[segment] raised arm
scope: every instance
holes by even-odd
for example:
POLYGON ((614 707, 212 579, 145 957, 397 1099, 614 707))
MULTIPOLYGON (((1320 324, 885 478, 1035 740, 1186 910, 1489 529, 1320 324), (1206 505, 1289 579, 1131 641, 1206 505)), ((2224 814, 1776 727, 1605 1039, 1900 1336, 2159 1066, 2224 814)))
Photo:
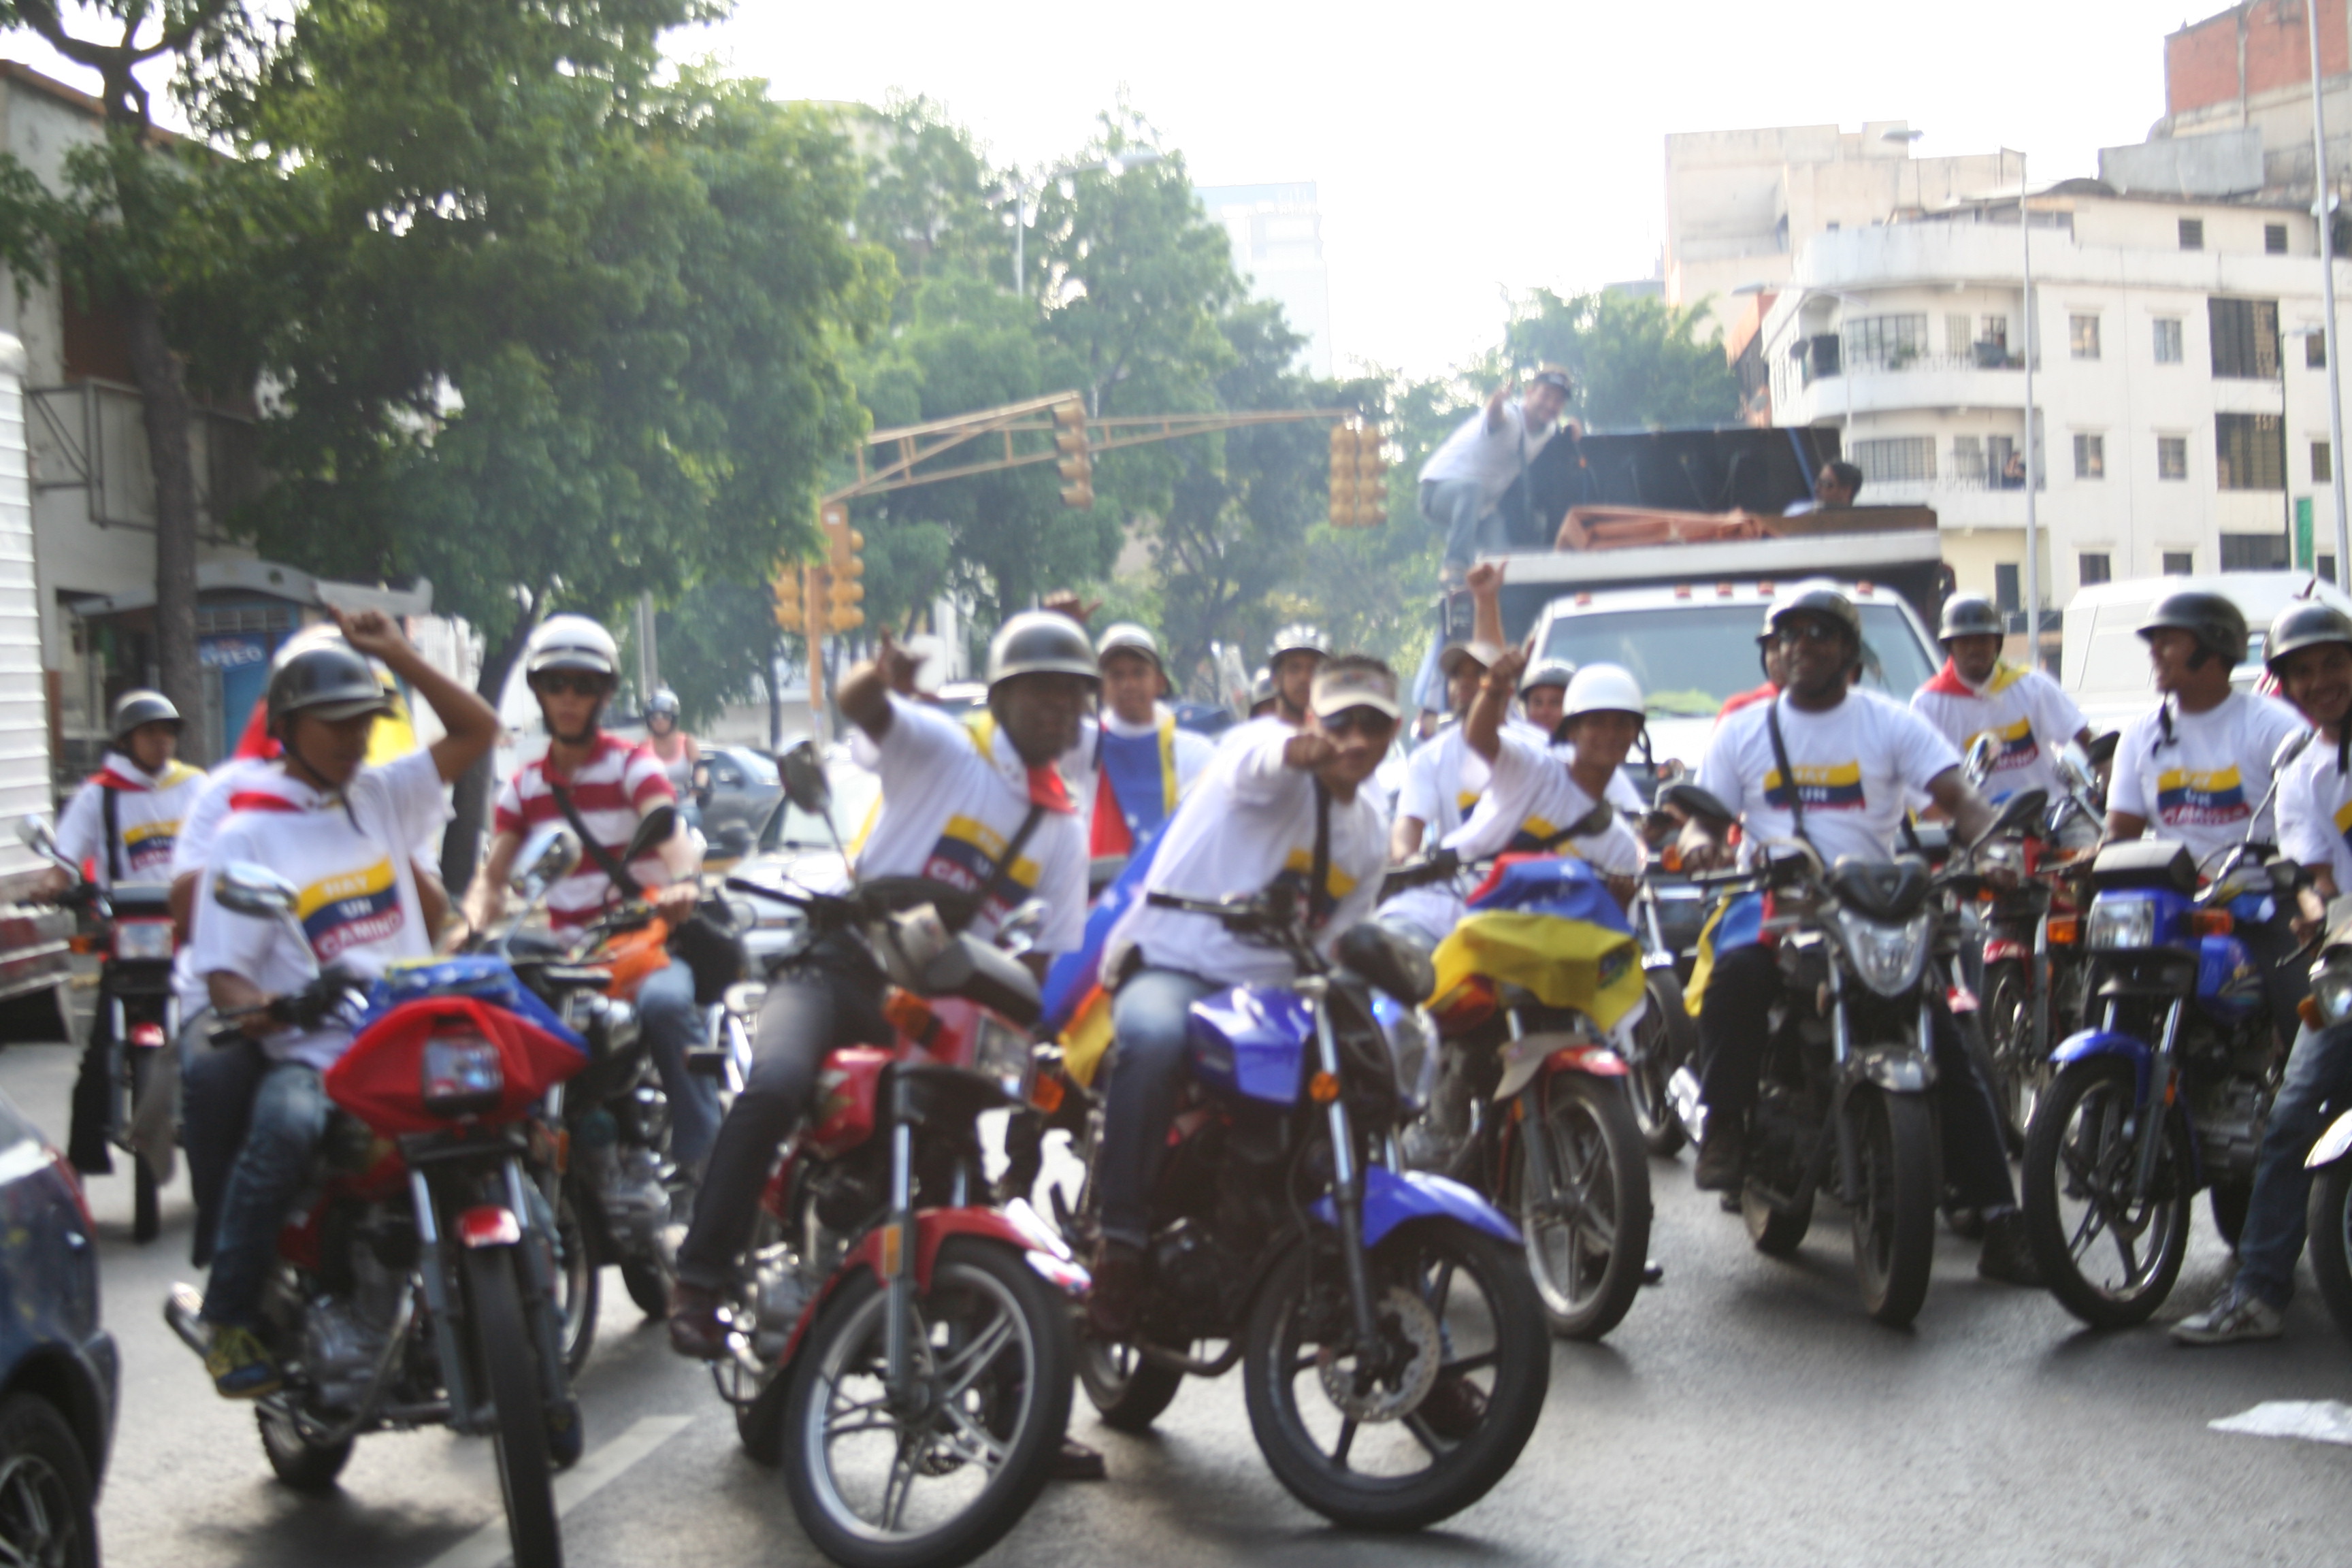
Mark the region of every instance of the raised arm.
POLYGON ((378 659, 422 696, 444 726, 445 733, 429 750, 443 782, 455 782, 492 749, 499 732, 498 714, 484 699, 429 664, 413 647, 392 618, 377 609, 350 613, 330 604, 329 607, 348 644, 358 653, 378 659))
POLYGON ((1477 696, 1465 720, 1464 736, 1466 744, 1491 765, 1499 754, 1500 732, 1519 677, 1528 661, 1523 651, 1514 648, 1501 654, 1482 679, 1477 696))
POLYGON ((917 661, 898 647, 889 631, 884 630, 874 658, 856 666, 843 680, 836 698, 843 713, 877 742, 887 733, 892 721, 891 692, 911 693, 917 661))
POLYGON ((1465 585, 1473 595, 1474 610, 1473 640, 1500 647, 1506 640, 1499 596, 1505 568, 1500 562, 1482 562, 1471 567, 1465 577, 1465 585))

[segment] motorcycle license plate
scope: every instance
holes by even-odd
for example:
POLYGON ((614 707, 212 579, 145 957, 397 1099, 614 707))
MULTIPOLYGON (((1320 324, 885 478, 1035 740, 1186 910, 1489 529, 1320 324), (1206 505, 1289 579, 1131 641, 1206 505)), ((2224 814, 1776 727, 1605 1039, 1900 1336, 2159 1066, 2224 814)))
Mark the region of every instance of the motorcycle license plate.
POLYGON ((173 955, 173 926, 172 921, 121 921, 115 924, 113 934, 114 956, 119 960, 140 962, 148 961, 170 961, 173 955))

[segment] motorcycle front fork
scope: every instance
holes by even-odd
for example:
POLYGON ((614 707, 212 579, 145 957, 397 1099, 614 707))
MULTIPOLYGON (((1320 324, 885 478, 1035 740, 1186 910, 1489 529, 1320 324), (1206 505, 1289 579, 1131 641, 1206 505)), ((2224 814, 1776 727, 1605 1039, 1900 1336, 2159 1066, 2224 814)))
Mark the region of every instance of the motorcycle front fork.
POLYGON ((1343 1269, 1349 1289, 1351 1319, 1360 1367, 1377 1359, 1382 1342, 1378 1329, 1363 1237, 1362 1216, 1364 1184, 1344 1096, 1341 1063, 1327 1005, 1328 984, 1318 976, 1301 983, 1298 992, 1314 1008, 1318 1068, 1314 1092, 1318 1099, 1326 1092, 1327 1134, 1331 1142, 1333 1165, 1333 1200, 1339 1228, 1343 1269))

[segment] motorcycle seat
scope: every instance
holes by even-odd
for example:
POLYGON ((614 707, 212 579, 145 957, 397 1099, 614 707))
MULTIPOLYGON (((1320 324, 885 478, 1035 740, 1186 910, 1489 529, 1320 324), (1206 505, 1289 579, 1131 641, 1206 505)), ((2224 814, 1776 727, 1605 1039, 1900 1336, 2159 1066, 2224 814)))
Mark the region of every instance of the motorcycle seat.
POLYGON ((1931 884, 1927 868, 1920 859, 1906 856, 1890 862, 1866 861, 1849 856, 1840 858, 1826 878, 1831 889, 1842 903, 1871 920, 1890 924, 1907 921, 1924 904, 1931 884))

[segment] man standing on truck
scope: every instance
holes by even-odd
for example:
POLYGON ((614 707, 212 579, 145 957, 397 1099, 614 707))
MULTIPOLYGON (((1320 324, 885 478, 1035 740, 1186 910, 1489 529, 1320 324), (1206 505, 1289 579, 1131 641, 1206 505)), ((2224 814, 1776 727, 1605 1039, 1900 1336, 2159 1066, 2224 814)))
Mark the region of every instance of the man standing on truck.
POLYGON ((2055 796, 2063 792, 2051 752, 2070 739, 2087 746, 2091 736, 2079 708, 2059 685, 2041 671, 2009 664, 1999 658, 2005 631, 2001 612, 1980 594, 1958 594, 1945 602, 1937 636, 1948 657, 1941 671, 1913 694, 1911 708, 1944 734, 1963 755, 1979 735, 1992 735, 1997 750, 1990 774, 1979 786, 1995 805, 2016 794, 2037 787, 2055 796))
POLYGON ((1535 372, 1524 395, 1513 401, 1516 379, 1493 391, 1481 412, 1465 420, 1426 462, 1419 477, 1419 505, 1422 515, 1444 535, 1442 577, 1448 583, 1459 583, 1478 554, 1503 552, 1511 543, 1505 520, 1496 511, 1502 498, 1549 440, 1565 427, 1573 437, 1582 432, 1576 421, 1560 419, 1574 389, 1566 371, 1547 365, 1535 372))

